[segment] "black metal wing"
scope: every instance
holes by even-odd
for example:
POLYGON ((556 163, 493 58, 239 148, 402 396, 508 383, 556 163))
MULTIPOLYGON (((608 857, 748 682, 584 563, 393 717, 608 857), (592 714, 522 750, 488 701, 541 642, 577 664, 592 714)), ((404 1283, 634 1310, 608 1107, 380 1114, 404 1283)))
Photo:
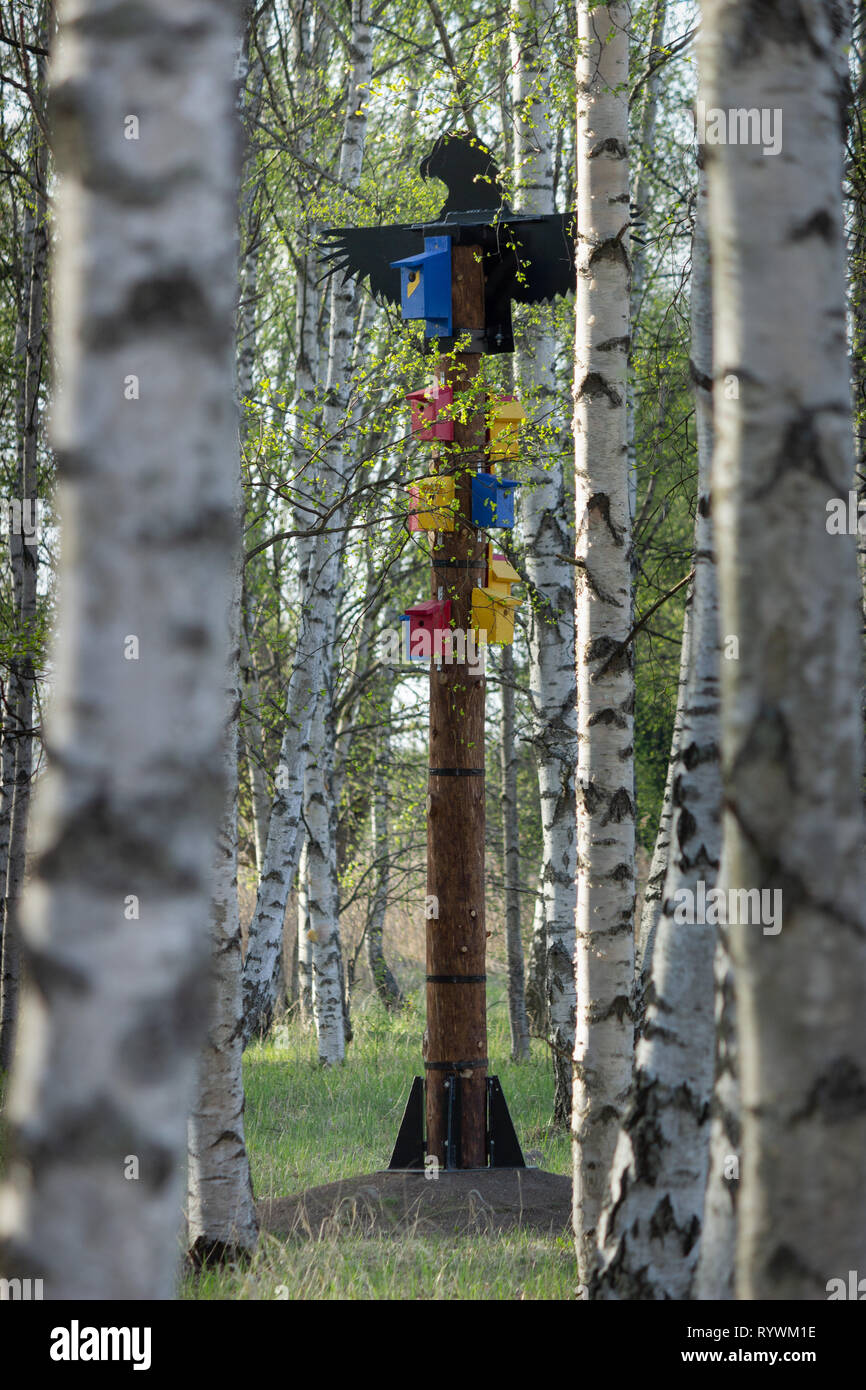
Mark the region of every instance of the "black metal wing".
POLYGON ((576 281, 575 254, 575 213, 549 215, 542 219, 521 221, 509 224, 508 230, 514 230, 516 246, 517 268, 508 285, 509 296, 519 303, 534 303, 549 300, 575 289, 576 281))
POLYGON ((328 267, 326 274, 342 273, 344 279, 350 276, 359 282, 369 278, 371 292, 378 299, 384 299, 400 305, 400 271, 391 267, 390 262, 423 252, 424 240, 422 231, 405 226, 394 225, 375 227, 330 229, 323 232, 319 250, 320 258, 328 267))

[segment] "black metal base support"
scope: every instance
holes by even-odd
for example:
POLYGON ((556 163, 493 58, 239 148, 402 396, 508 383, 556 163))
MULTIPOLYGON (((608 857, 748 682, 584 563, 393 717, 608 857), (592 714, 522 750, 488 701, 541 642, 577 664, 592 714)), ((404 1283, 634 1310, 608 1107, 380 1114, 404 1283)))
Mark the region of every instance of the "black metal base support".
MULTIPOLYGON (((489 1076, 487 1082, 486 1152, 489 1168, 526 1168, 525 1162, 498 1076, 489 1076)), ((425 1170, 426 1160, 425 1119, 425 1083, 421 1077, 414 1077, 388 1170, 425 1170)), ((454 1072, 447 1080, 448 1098, 445 1170, 459 1171, 460 1141, 460 1075, 454 1072)))

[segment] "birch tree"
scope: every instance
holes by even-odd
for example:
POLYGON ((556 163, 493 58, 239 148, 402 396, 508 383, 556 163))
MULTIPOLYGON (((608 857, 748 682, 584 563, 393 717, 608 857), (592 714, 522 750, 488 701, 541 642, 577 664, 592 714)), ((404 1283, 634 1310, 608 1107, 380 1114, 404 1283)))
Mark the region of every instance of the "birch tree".
MULTIPOLYGON (((243 690, 240 665, 244 586, 242 545, 244 510, 239 456, 235 491, 236 543, 222 586, 226 631, 225 700, 223 742, 225 805, 216 849, 212 908, 211 999, 209 1026, 200 1061, 198 1088, 188 1127, 188 1248, 194 1262, 231 1259, 256 1247, 257 1225, 244 1132, 242 957, 237 887, 238 839, 238 753, 243 690)), ((255 342, 255 256, 248 250, 241 259, 238 368, 239 440, 242 453, 247 435, 244 401, 252 386, 252 356, 250 338, 255 342)), ((238 75, 238 116, 243 121, 247 83, 254 103, 261 84, 261 66, 255 62, 251 81, 249 70, 250 31, 245 21, 238 75)), ((250 212, 248 188, 252 161, 248 125, 241 175, 241 231, 247 234, 250 212)), ((255 786, 253 782, 253 815, 256 819, 255 786)))
POLYGON ((682 725, 689 670, 690 632, 693 589, 690 589, 685 606, 676 704, 669 759, 657 832, 642 907, 637 939, 636 958, 636 986, 638 997, 643 993, 659 918, 661 914, 670 853, 673 807, 674 772, 679 759, 682 725))
POLYGON ((781 3, 758 9, 730 0, 708 0, 701 37, 702 100, 728 120, 742 108, 775 111, 784 151, 767 158, 760 143, 707 144, 715 318, 714 355, 718 385, 713 490, 724 632, 737 635, 740 659, 723 661, 724 889, 781 893, 781 927, 739 920, 730 927, 741 1054, 743 1158, 738 1217, 737 1294, 739 1298, 826 1299, 830 1281, 866 1267, 866 1013, 866 895, 863 881, 861 652, 855 538, 831 533, 828 506, 852 487, 853 455, 846 335, 840 99, 836 54, 839 13, 827 0, 804 11, 781 3))
POLYGON ((709 1160, 700 1247, 692 1294, 697 1300, 730 1300, 734 1298, 734 1287, 738 1197, 740 1177, 741 1143, 735 986, 729 950, 727 925, 719 924, 714 967, 715 993, 715 1049, 714 1082, 711 1106, 709 1160))
MULTIPOLYGON (((302 809, 305 770, 309 759, 311 729, 319 695, 322 667, 322 651, 309 606, 303 608, 296 658, 286 692, 284 726, 263 864, 243 965, 244 1026, 243 1033, 245 1046, 258 1032, 267 1032, 276 1001, 276 989, 285 915, 301 848, 299 830, 302 809)), ((321 554, 322 537, 315 553, 321 554)))
POLYGON ((713 962, 717 929, 698 904, 715 885, 721 845, 718 604, 709 489, 712 451, 712 324, 704 190, 701 184, 692 247, 692 376, 695 387, 698 447, 698 490, 695 530, 695 574, 690 631, 690 657, 679 753, 673 775, 670 859, 651 962, 645 1028, 637 1043, 632 1091, 614 1157, 609 1192, 600 1230, 601 1266, 589 1290, 596 1298, 683 1299, 689 1296, 698 1253, 706 1183, 714 1051, 713 962))
POLYGON ((376 706, 382 720, 377 741, 372 808, 372 847, 376 869, 375 884, 366 927, 366 951, 368 964, 375 989, 386 1009, 397 1012, 403 1005, 404 997, 384 955, 383 934, 388 901, 391 855, 388 774, 391 758, 391 692, 386 684, 387 676, 377 693, 376 706))
MULTIPOLYGON (((304 834, 299 829, 302 814, 305 776, 310 754, 311 731, 322 684, 323 646, 311 606, 305 601, 310 575, 319 573, 325 558, 325 537, 312 533, 310 507, 297 504, 293 515, 298 533, 299 605, 301 616, 291 677, 286 690, 284 724, 264 852, 261 861, 256 904, 249 930, 243 972, 245 1045, 256 1034, 268 1032, 275 1010, 286 910, 303 849, 305 866, 304 834)), ((319 297, 312 255, 303 252, 295 282, 296 353, 291 421, 293 443, 291 465, 293 479, 304 474, 305 413, 315 394, 319 359, 317 328, 319 297)), ((292 13, 291 54, 296 77, 296 108, 304 112, 309 90, 316 40, 308 5, 300 2, 292 13)), ((307 919, 298 940, 302 1018, 307 994, 306 964, 311 950, 307 919)), ((309 157, 311 139, 309 119, 302 120, 299 141, 301 158, 309 157)), ((305 482, 298 489, 298 504, 315 500, 305 482)), ((299 875, 299 906, 306 903, 306 872, 299 875)))
POLYGON ((501 694, 502 712, 500 745, 502 784, 501 800, 503 823, 506 934, 506 946, 508 973, 508 1002, 512 1061, 526 1060, 530 1055, 529 1032, 525 1000, 523 948, 520 929, 519 832, 517 793, 517 757, 515 745, 515 709, 514 690, 515 674, 512 647, 507 645, 502 648, 501 669, 501 694))
POLYGON ((236 506, 238 544, 223 587, 228 640, 223 745, 225 804, 218 840, 213 880, 210 1025, 200 1060, 198 1090, 190 1117, 188 1136, 188 1247, 194 1261, 231 1260, 256 1248, 257 1225, 244 1129, 242 957, 237 887, 238 830, 238 719, 242 696, 240 661, 241 606, 243 586, 240 541, 243 508, 238 471, 236 506))
POLYGON ((64 531, 55 690, 49 730, 49 766, 34 809, 35 867, 22 904, 22 936, 29 987, 21 1014, 21 1065, 14 1069, 10 1106, 14 1151, 0 1209, 6 1262, 12 1274, 44 1278, 46 1296, 57 1299, 157 1299, 173 1294, 185 1128, 204 1023, 213 847, 223 796, 225 609, 220 597, 235 535, 233 491, 237 460, 234 367, 236 161, 234 100, 235 6, 182 0, 171 8, 141 0, 132 26, 107 22, 104 7, 89 0, 61 1, 53 80, 58 236, 55 342, 60 394, 53 421, 64 531))
POLYGON ((577 281, 575 354, 576 626, 578 692, 576 980, 578 1005, 574 1059, 574 1220, 580 1281, 587 1285, 594 1260, 596 1232, 610 1166, 630 1084, 633 1040, 632 999, 634 952, 633 653, 625 644, 631 616, 630 514, 628 489, 626 377, 629 341, 628 6, 590 7, 588 0, 579 0, 577 80, 577 281))
MULTIPOLYGON (((24 880, 33 765, 36 621, 39 555, 38 464, 41 429, 41 397, 43 370, 43 314, 46 291, 48 240, 46 188, 47 150, 39 124, 40 113, 33 111, 29 183, 23 230, 22 265, 24 272, 19 337, 21 348, 21 375, 19 392, 17 496, 21 518, 10 517, 10 541, 16 625, 16 654, 11 664, 3 747, 4 815, 0 841, 0 872, 4 873, 0 921, 2 932, 2 968, 0 980, 0 1071, 11 1067, 18 1014, 19 984, 18 904, 24 880)), ((35 101, 44 101, 45 58, 40 56, 37 60, 35 101)), ((44 18, 40 38, 45 42, 48 28, 44 18)))
MULTIPOLYGON (((564 1126, 570 1123, 575 1004, 574 975, 575 847, 574 767, 576 758, 574 642, 574 570, 567 558, 571 544, 566 506, 562 454, 556 446, 549 456, 527 461, 527 486, 523 489, 520 513, 528 590, 531 597, 529 640, 529 698, 542 820, 542 917, 536 923, 543 935, 543 987, 546 995, 545 1028, 552 1051, 555 1083, 554 1122, 564 1126)), ((555 212, 553 143, 547 53, 555 27, 553 0, 513 0, 512 68, 515 121, 515 186, 522 211, 530 215, 555 212)), ((516 357, 516 371, 543 423, 555 412, 558 395, 555 367, 557 343, 549 321, 525 325, 526 347, 516 357)))
MULTIPOLYGON (((304 816, 307 829, 308 909, 313 950, 313 1006, 320 1062, 329 1065, 344 1059, 346 1025, 342 960, 339 926, 339 886, 336 880, 336 857, 330 803, 334 750, 332 721, 334 645, 336 636, 340 565, 343 541, 340 529, 348 514, 344 503, 339 503, 331 532, 324 536, 325 552, 321 565, 312 575, 304 603, 311 609, 323 656, 322 694, 316 709, 311 736, 311 752, 305 780, 304 816)), ((324 414, 325 456, 318 485, 328 506, 332 506, 344 489, 348 445, 342 435, 349 428, 347 378, 352 358, 355 287, 350 278, 332 284, 326 403, 324 414)), ((369 0, 353 0, 351 9, 350 70, 338 176, 344 188, 356 188, 360 179, 367 122, 365 107, 372 69, 372 44, 369 0)))

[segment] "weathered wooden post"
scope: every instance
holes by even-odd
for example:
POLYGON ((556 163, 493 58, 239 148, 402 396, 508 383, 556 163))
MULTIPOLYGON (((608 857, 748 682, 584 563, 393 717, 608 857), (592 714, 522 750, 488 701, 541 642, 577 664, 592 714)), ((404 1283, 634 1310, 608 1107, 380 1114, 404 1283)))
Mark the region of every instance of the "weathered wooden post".
MULTIPOLYGON (((466 649, 464 661, 430 662, 429 782, 427 804, 427 894, 438 902, 438 916, 426 921, 427 1021, 425 1044, 427 1153, 444 1166, 479 1167, 487 1165, 486 1136, 487 1074, 485 868, 485 676, 466 649), (452 1116, 452 1153, 447 1153, 449 1104, 452 1116)), ((437 472, 455 474, 456 519, 453 531, 433 532, 431 597, 450 599, 452 627, 468 636, 472 631, 472 589, 485 582, 485 549, 472 524, 472 477, 485 462, 485 420, 483 408, 476 407, 463 422, 459 403, 481 370, 479 351, 439 359, 438 382, 453 389, 455 405, 454 441, 440 446, 437 472)), ((484 277, 481 247, 457 246, 452 251, 452 301, 455 326, 484 334, 484 277)))
POLYGON ((429 774, 427 806, 427 894, 438 910, 426 920, 427 1022, 424 1045, 425 1078, 414 1081, 391 1160, 391 1169, 524 1167, 524 1161, 497 1078, 488 1074, 486 1015, 485 814, 484 744, 485 676, 475 643, 512 641, 516 600, 509 593, 519 576, 487 541, 487 528, 512 527, 514 481, 492 476, 494 458, 516 457, 515 419, 523 413, 511 398, 504 398, 488 445, 485 403, 475 385, 483 353, 512 352, 511 299, 539 303, 574 286, 574 235, 569 214, 524 218, 507 207, 493 157, 473 136, 442 136, 420 166, 422 176, 443 179, 450 194, 436 221, 423 225, 332 230, 326 254, 335 270, 369 280, 374 294, 400 304, 404 319, 423 319, 429 348, 441 352, 434 392, 412 392, 413 426, 438 445, 434 476, 418 480, 411 528, 431 532, 431 599, 408 610, 409 634, 453 639, 431 654, 429 774), (448 402, 448 420, 439 417, 440 402, 448 402))

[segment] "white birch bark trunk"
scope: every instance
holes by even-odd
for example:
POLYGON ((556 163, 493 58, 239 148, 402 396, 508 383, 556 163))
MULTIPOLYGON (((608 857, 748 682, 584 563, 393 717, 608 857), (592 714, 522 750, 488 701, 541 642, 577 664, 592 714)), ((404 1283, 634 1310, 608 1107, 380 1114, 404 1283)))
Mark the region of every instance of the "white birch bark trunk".
MULTIPOLYGON (((321 538, 325 548, 322 563, 311 571, 305 605, 314 612, 322 649, 324 677, 311 735, 311 751, 305 779, 304 814, 308 835, 308 906, 313 945, 313 1005, 320 1061, 328 1066, 344 1059, 347 1026, 339 920, 339 886, 337 882, 331 778, 334 760, 332 737, 333 669, 341 561, 345 540, 338 528, 348 519, 345 505, 339 506, 331 521, 332 530, 321 538)), ((349 433, 347 377, 352 358, 355 296, 354 282, 335 279, 332 285, 326 407, 324 413, 325 445, 317 490, 329 506, 342 493, 351 452, 343 432, 349 433)), ((346 188, 356 188, 360 179, 367 120, 365 109, 372 68, 372 41, 369 23, 369 0, 352 0, 350 57, 352 62, 340 154, 339 179, 346 188)))
POLYGON ((688 679, 693 585, 689 585, 684 615, 677 697, 669 759, 658 828, 641 911, 636 954, 636 983, 638 995, 643 993, 648 976, 657 924, 661 914, 670 852, 674 773, 680 753, 682 724, 688 679))
MULTIPOLYGON (((532 933, 530 946, 526 990, 527 1013, 530 1027, 534 1035, 544 1038, 548 1037, 548 1021, 546 987, 546 943, 547 939, 543 890, 543 880, 544 866, 543 861, 540 867, 534 904, 532 933)), ((567 1050, 568 1057, 571 1062, 571 1051, 567 1050)))
POLYGON ((680 752, 673 778, 670 859, 650 971, 645 1026, 636 1046, 634 1079, 627 1113, 619 1136, 600 1231, 601 1264, 589 1294, 599 1299, 688 1299, 699 1249, 707 1174, 714 1051, 713 964, 717 928, 700 906, 702 883, 704 895, 715 887, 721 847, 721 801, 718 604, 709 491, 712 450, 712 321, 704 187, 701 181, 692 247, 692 347, 690 364, 696 399, 698 454, 698 492, 695 529, 695 569, 689 667, 680 752), (689 898, 693 906, 690 922, 677 907, 689 898))
POLYGON ((630 517, 628 487, 626 384, 629 337, 628 8, 621 4, 593 7, 583 0, 578 4, 577 137, 578 238, 575 365, 576 613, 578 687, 577 856, 577 1018, 574 1063, 574 1220, 580 1283, 588 1284, 595 1257, 596 1233, 610 1166, 631 1080, 633 1037, 632 1003, 634 960, 633 652, 619 647, 629 633, 631 610, 630 517))
MULTIPOLYGON (((520 519, 525 547, 527 584, 531 602, 529 637, 529 688, 533 743, 536 755, 542 827, 545 1026, 551 1048, 555 1081, 554 1122, 565 1127, 570 1123, 575 1016, 574 937, 576 852, 575 831, 576 694, 574 660, 574 567, 566 560, 572 545, 566 507, 562 451, 555 443, 550 455, 530 464, 521 497, 520 519)), ((515 117, 515 185, 522 210, 531 214, 553 213, 553 138, 550 115, 548 50, 555 24, 552 0, 513 0, 512 64, 515 117)), ((556 340, 549 325, 526 325, 527 348, 515 357, 516 372, 522 388, 530 394, 541 421, 555 412, 559 397, 555 370, 556 340)))
POLYGON ((384 955, 383 936, 389 894, 391 850, 388 777, 391 765, 391 739, 390 734, 391 690, 382 687, 377 707, 383 720, 377 741, 372 808, 372 842, 374 862, 377 866, 374 891, 366 931, 366 951, 368 964, 376 991, 387 1010, 397 1012, 403 1005, 405 999, 384 955))
POLYGON ((236 27, 233 5, 180 0, 169 10, 148 0, 137 5, 134 25, 114 23, 93 0, 61 1, 53 80, 59 184, 55 338, 60 397, 53 415, 64 534, 48 772, 35 803, 35 868, 21 908, 28 981, 10 1103, 15 1153, 0 1203, 6 1267, 15 1275, 41 1277, 51 1299, 161 1299, 173 1295, 182 1195, 181 1158, 207 1004, 205 988, 213 849, 223 798, 225 608, 220 597, 235 535, 233 492, 237 461, 234 366, 236 164, 234 94, 236 27), (125 115, 139 113, 139 142, 124 140, 125 115))
POLYGON ((223 749, 225 804, 216 850, 213 879, 210 1022, 199 1064, 198 1090, 188 1126, 188 1249, 194 1263, 230 1260, 255 1249, 258 1229, 244 1131, 242 954, 237 888, 238 836, 238 723, 242 694, 239 654, 243 581, 241 547, 243 504, 239 474, 236 504, 238 543, 226 586, 226 623, 228 638, 223 749))
POLYGON ((502 811, 503 825, 506 935, 509 1021, 512 1061, 524 1061, 530 1056, 529 1028, 526 1010, 524 961, 520 919, 519 840, 517 789, 517 756, 515 744, 514 665, 512 647, 503 646, 501 662, 501 700, 502 706, 501 739, 502 811))
POLYGON ((312 941, 310 937, 308 875, 306 835, 301 851, 297 880, 298 950, 298 974, 300 1015, 303 1025, 312 1024, 312 941))
MULTIPOLYGON (((255 386, 261 219, 257 203, 258 191, 253 141, 256 122, 262 110, 263 66, 257 52, 250 61, 250 33, 248 22, 245 28, 239 110, 243 128, 244 154, 241 177, 240 226, 242 241, 240 259, 240 298, 238 314, 238 391, 241 413, 240 441, 242 455, 246 456, 249 444, 249 415, 244 403, 252 397, 255 386)), ((250 640, 250 632, 254 635, 253 606, 245 584, 241 600, 240 661, 244 695, 243 744, 250 785, 253 835, 257 869, 260 876, 264 861, 270 806, 265 769, 265 752, 257 662, 250 640)))
MULTIPOLYGON (((286 909, 300 852, 299 834, 304 786, 304 775, 309 757, 311 730, 319 700, 322 675, 322 652, 316 622, 308 604, 303 607, 296 659, 286 693, 285 726, 275 778, 275 794, 270 816, 263 868, 249 931, 243 969, 244 1019, 244 1045, 255 1035, 267 1032, 275 1008, 278 970, 286 909)), ((321 536, 315 554, 321 554, 321 536)))
POLYGON ((854 474, 846 336, 837 10, 824 0, 801 12, 707 0, 701 40, 702 97, 708 108, 781 110, 783 152, 767 158, 760 144, 707 145, 717 390, 713 492, 724 633, 738 637, 740 659, 723 661, 724 889, 764 891, 771 915, 781 893, 781 928, 740 922, 731 927, 741 1054, 743 1161, 738 1216, 737 1297, 826 1300, 829 1281, 866 1268, 866 1010, 866 895, 863 878, 862 761, 860 613, 854 538, 828 528, 828 501, 846 497, 854 474))
MULTIPOLYGON (((225 801, 215 855, 213 882, 209 1025, 199 1064, 198 1087, 188 1126, 188 1252, 194 1264, 235 1259, 256 1249, 257 1225, 244 1131, 242 955, 237 883, 238 847, 238 759, 242 747, 240 718, 244 695, 240 659, 244 620, 244 567, 243 563, 244 505, 242 466, 247 434, 244 400, 252 391, 255 338, 255 258, 248 245, 239 265, 239 291, 237 381, 240 428, 235 503, 237 540, 223 588, 226 627, 225 698, 223 742, 225 801)), ((238 80, 238 114, 247 143, 241 167, 240 234, 248 237, 251 208, 249 126, 244 123, 245 101, 255 107, 261 84, 261 67, 249 77, 250 30, 247 22, 242 35, 238 80)))
MULTIPOLYGON (((323 665, 321 634, 307 601, 308 575, 320 571, 325 555, 325 538, 312 536, 297 541, 301 617, 294 665, 286 694, 284 731, 275 778, 255 910, 251 923, 244 962, 245 1044, 255 1035, 268 1032, 276 1004, 285 915, 302 849, 303 833, 299 830, 313 719, 321 688, 323 665)), ((307 456, 303 438, 306 416, 314 395, 318 365, 318 294, 313 257, 306 256, 296 282, 296 331, 298 350, 295 366, 295 392, 291 414, 293 436, 292 477, 298 479, 307 456)), ((292 54, 298 74, 298 100, 302 109, 309 85, 313 38, 307 5, 301 2, 292 15, 292 54)), ((306 1017, 303 977, 311 946, 306 930, 299 940, 299 967, 301 974, 301 1014, 306 1017)), ((310 529, 314 519, 310 511, 298 506, 294 516, 296 529, 310 529)), ((302 155, 310 149, 311 134, 304 128, 298 138, 302 155)), ((309 478, 297 485, 299 500, 310 501, 309 478)))
POLYGON ((713 1094, 711 1106, 709 1162, 700 1249, 693 1287, 693 1297, 698 1300, 732 1300, 734 1295, 737 1212, 741 1156, 741 1140, 735 986, 728 944, 728 927, 719 925, 714 967, 715 991, 715 1054, 713 1094))
MULTIPOLYGON (((18 905, 24 882, 33 762, 33 729, 39 541, 38 520, 38 456, 41 426, 40 391, 43 368, 43 315, 47 269, 48 237, 46 196, 47 150, 34 118, 29 175, 36 190, 34 210, 25 215, 23 260, 27 273, 23 371, 17 489, 21 505, 20 535, 10 528, 16 611, 16 653, 11 663, 7 695, 15 770, 9 789, 8 848, 0 862, 6 870, 0 921, 2 928, 2 968, 0 972, 0 1070, 8 1070, 12 1062, 17 1026, 20 983, 18 905), (35 540, 27 534, 28 525, 37 527, 35 540)), ((45 59, 37 60, 37 89, 44 100, 45 59)))
POLYGON ((257 869, 260 875, 263 870, 271 805, 268 793, 265 769, 265 742, 261 714, 261 695, 257 665, 249 639, 246 616, 250 605, 244 602, 244 619, 241 626, 240 645, 245 711, 243 743, 250 782, 254 845, 257 869))

